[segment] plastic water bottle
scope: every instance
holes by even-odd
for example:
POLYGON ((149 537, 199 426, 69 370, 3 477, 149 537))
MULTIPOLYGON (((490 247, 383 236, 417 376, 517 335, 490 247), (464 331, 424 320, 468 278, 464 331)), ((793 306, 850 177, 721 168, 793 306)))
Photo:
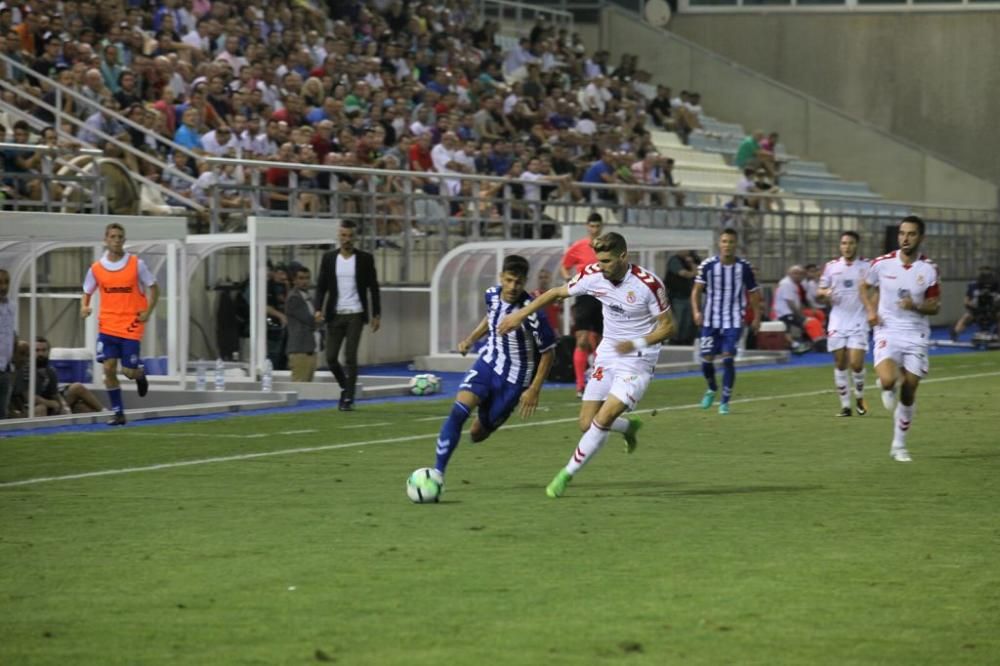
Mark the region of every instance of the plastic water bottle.
POLYGON ((265 359, 262 375, 261 386, 261 390, 264 392, 271 392, 273 387, 273 366, 270 359, 265 359))
POLYGON ((223 361, 221 357, 216 359, 214 382, 216 392, 225 390, 225 369, 223 361))
POLYGON ((206 388, 206 370, 204 362, 200 359, 199 359, 196 365, 196 385, 195 387, 197 391, 204 391, 206 388))

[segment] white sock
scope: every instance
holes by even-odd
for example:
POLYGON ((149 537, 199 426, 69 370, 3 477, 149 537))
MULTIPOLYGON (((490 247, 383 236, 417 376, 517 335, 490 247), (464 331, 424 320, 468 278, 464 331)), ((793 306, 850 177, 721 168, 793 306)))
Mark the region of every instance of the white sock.
POLYGON ((592 423, 589 429, 584 433, 579 441, 578 445, 566 466, 566 470, 569 474, 573 475, 581 469, 589 460, 605 443, 609 437, 610 431, 599 428, 596 423, 592 423))
POLYGON ((901 402, 897 404, 894 415, 894 424, 895 422, 892 448, 905 448, 905 442, 907 433, 911 425, 915 408, 915 404, 910 406, 905 406, 901 402))
POLYGON ((835 368, 834 371, 834 377, 835 385, 840 401, 842 408, 849 408, 850 404, 850 391, 848 383, 848 372, 846 369, 842 370, 835 368))
POLYGON ((617 417, 614 421, 611 426, 610 430, 613 432, 623 433, 626 432, 630 424, 628 420, 622 417, 617 417))
POLYGON ((852 372, 852 376, 855 395, 856 398, 864 398, 865 375, 865 371, 862 370, 857 372, 852 372))

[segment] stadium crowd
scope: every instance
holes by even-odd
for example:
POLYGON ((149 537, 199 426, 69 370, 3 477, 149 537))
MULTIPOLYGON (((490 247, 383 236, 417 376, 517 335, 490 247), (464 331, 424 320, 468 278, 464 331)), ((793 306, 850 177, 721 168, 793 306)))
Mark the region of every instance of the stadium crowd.
MULTIPOLYGON (((60 96, 63 111, 79 119, 79 125, 63 123, 63 134, 103 148, 109 135, 162 160, 166 168, 137 163, 133 154, 116 152, 132 169, 201 205, 218 189, 224 208, 238 210, 249 206, 245 169, 216 169, 173 148, 170 141, 200 156, 225 156, 296 163, 297 188, 315 193, 301 195, 296 205, 307 214, 328 204, 321 195, 332 187, 343 193, 371 186, 363 177, 341 176, 335 184, 308 166, 324 164, 407 170, 431 174, 415 182, 427 194, 451 197, 450 213, 462 212, 458 201, 473 194, 449 173, 501 176, 511 179, 516 218, 535 217, 547 197, 613 196, 588 184, 618 183, 672 185, 672 161, 656 153, 648 129, 659 126, 685 137, 700 126, 700 95, 648 85, 650 77, 629 54, 612 67, 606 50, 588 54, 578 35, 538 21, 528 36, 502 49, 496 22, 479 18, 468 0, 433 3, 376 0, 318 5, 305 2, 242 0, 162 0, 156 4, 119 0, 94 3, 29 0, 22 4, 0 2, 0 53, 27 69, 0 63, 1 77, 52 106, 56 92, 32 73, 51 77, 81 96, 60 96), (105 110, 117 111, 146 130, 124 125, 105 110)), ((396 177, 377 178, 381 233, 398 232, 401 184, 396 177)), ((267 168, 262 180, 271 188, 264 207, 287 211, 289 169, 267 168)), ((46 123, 55 122, 53 112, 4 90, 3 99, 46 123)), ((4 153, 0 172, 28 172, 38 167, 31 154, 4 153)), ((14 114, 3 114, 0 125, 24 141, 34 130, 14 114)), ((3 186, 14 194, 39 197, 29 177, 8 177, 3 186)), ((482 198, 496 197, 498 188, 483 188, 482 198)), ((491 202, 464 202, 488 212, 491 202)), ((183 206, 185 201, 168 197, 164 204, 183 206)))

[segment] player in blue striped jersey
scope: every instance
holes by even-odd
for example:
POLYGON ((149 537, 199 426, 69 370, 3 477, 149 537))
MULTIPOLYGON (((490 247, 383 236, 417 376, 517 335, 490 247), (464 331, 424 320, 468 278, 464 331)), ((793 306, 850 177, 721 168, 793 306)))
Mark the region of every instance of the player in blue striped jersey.
POLYGON ((759 329, 761 318, 761 296, 752 267, 746 260, 736 256, 737 232, 730 227, 721 232, 719 240, 719 254, 703 261, 696 276, 691 298, 694 323, 701 328, 700 348, 702 367, 708 386, 701 403, 702 409, 708 409, 714 402, 718 388, 715 376, 714 358, 721 355, 723 364, 723 389, 718 413, 729 414, 729 404, 735 379, 734 358, 743 329, 748 302, 753 313, 752 327, 755 332, 759 329), (705 297, 704 304, 700 301, 703 293, 705 297))
POLYGON ((543 312, 532 314, 516 329, 502 336, 496 329, 505 316, 522 308, 532 300, 525 290, 529 267, 528 260, 512 254, 504 259, 499 283, 485 291, 486 316, 468 337, 459 344, 459 350, 464 356, 479 339, 488 333, 489 337, 472 367, 463 379, 450 414, 441 429, 437 443, 435 468, 443 474, 460 440, 462 427, 474 409, 479 409, 469 434, 473 442, 483 441, 502 425, 519 404, 522 418, 530 417, 537 406, 541 389, 553 361, 556 337, 543 312))

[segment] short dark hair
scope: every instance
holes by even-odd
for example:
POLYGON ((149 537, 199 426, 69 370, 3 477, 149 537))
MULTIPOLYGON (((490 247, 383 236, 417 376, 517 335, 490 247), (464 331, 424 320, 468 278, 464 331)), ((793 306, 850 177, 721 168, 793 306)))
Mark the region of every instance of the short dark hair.
POLYGON ((519 277, 526 279, 529 272, 530 266, 528 260, 521 256, 517 255, 510 255, 505 257, 502 266, 501 273, 510 273, 519 277))
POLYGON ((721 231, 720 236, 729 235, 733 236, 734 238, 738 238, 738 233, 736 229, 731 227, 726 227, 721 231))
POLYGON ((297 277, 301 273, 311 274, 310 268, 301 265, 296 267, 293 274, 297 277))
POLYGON ((621 235, 615 232, 607 232, 593 240, 592 247, 595 253, 606 252, 614 254, 623 254, 627 252, 627 244, 625 238, 621 235))
POLYGON ((587 223, 594 223, 594 222, 603 224, 603 218, 601 214, 597 212, 593 212, 589 214, 587 219, 587 223))
POLYGON ((859 234, 855 231, 851 230, 841 232, 841 237, 848 236, 852 238, 857 242, 860 242, 860 238, 859 234))
POLYGON ((900 226, 904 223, 911 223, 917 225, 920 235, 923 236, 925 232, 925 224, 923 220, 919 216, 915 215, 909 215, 901 219, 900 226))
POLYGON ((357 225, 354 221, 350 220, 343 220, 340 225, 343 228, 351 229, 356 231, 357 225))
POLYGON ((122 233, 125 233, 125 229, 124 226, 117 222, 113 222, 108 224, 105 228, 105 236, 111 229, 116 229, 122 231, 122 233))
POLYGON ((817 264, 813 263, 810 263, 805 265, 805 269, 808 271, 809 270, 818 268, 817 264))

